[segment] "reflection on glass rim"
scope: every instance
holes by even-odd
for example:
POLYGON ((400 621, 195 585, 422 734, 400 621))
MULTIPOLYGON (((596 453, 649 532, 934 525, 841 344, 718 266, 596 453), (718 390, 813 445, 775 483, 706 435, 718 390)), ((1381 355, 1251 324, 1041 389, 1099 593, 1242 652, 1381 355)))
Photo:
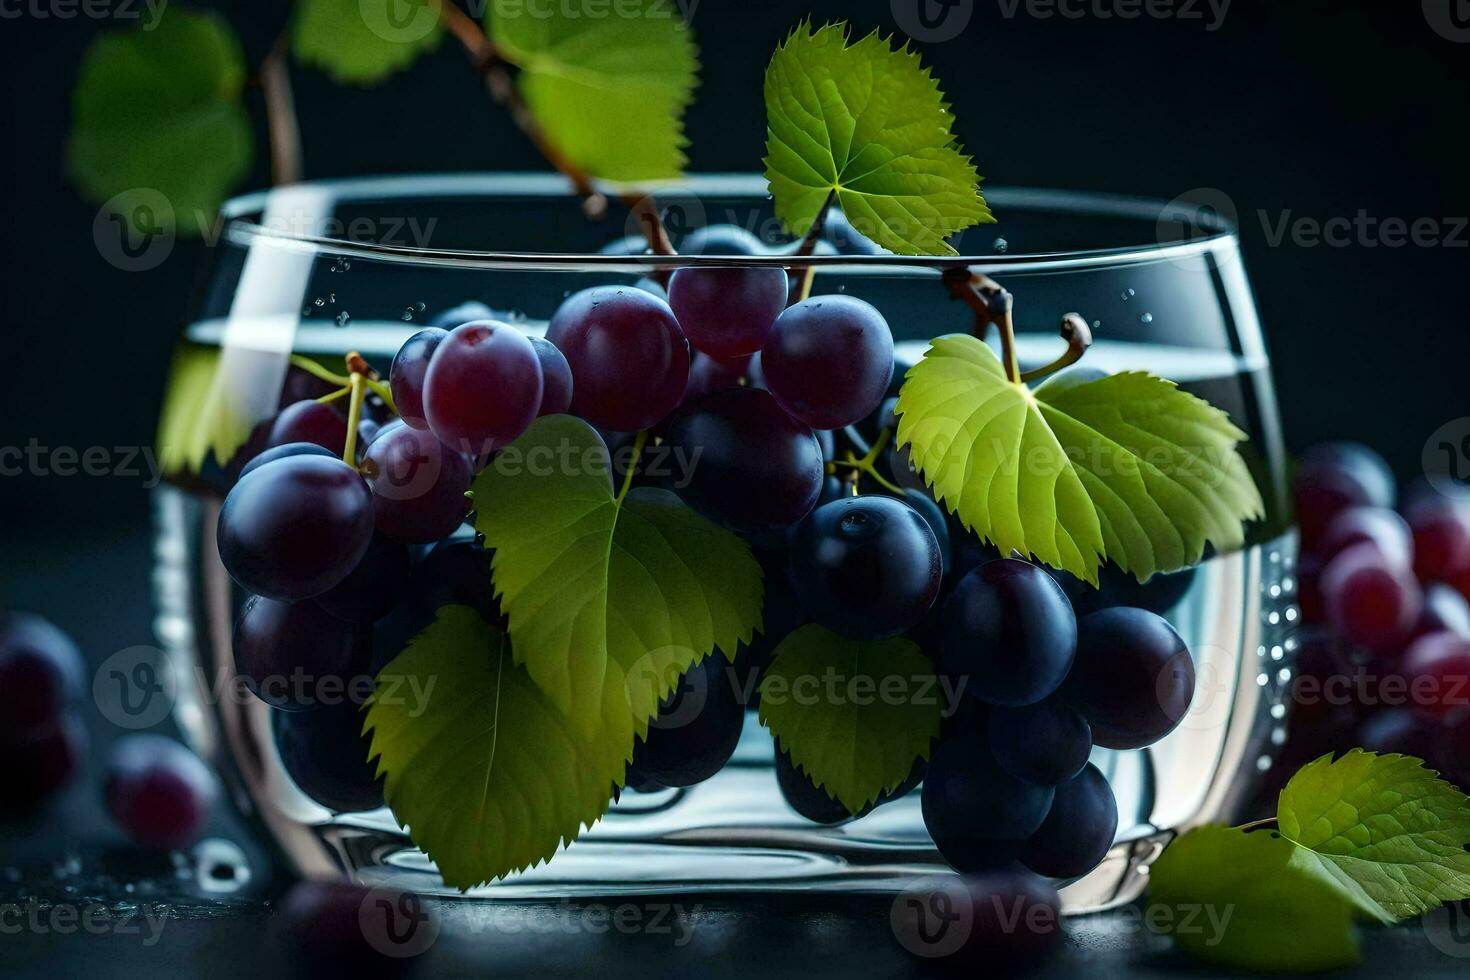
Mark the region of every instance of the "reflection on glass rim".
MULTIPOLYGON (((553 173, 509 173, 497 174, 405 175, 305 182, 236 197, 222 205, 223 239, 245 248, 261 244, 328 255, 416 265, 460 268, 547 269, 582 268, 595 271, 637 273, 655 269, 695 266, 789 267, 792 258, 779 254, 752 256, 629 256, 596 254, 435 249, 352 240, 305 232, 301 213, 327 219, 337 205, 385 199, 490 198, 511 196, 561 198, 570 196, 564 177, 553 173), (283 202, 295 208, 299 219, 284 228, 265 214, 283 202)), ((1185 238, 1114 247, 1033 253, 1017 252, 947 256, 850 255, 807 256, 801 263, 822 271, 843 270, 865 274, 932 272, 959 265, 1019 272, 1126 266, 1212 254, 1222 258, 1236 254, 1239 245, 1233 224, 1215 212, 1183 202, 1105 193, 1022 188, 987 188, 985 194, 997 211, 1063 213, 1152 224, 1161 234, 1167 226, 1184 232, 1185 238)), ((676 182, 652 182, 639 188, 648 192, 767 199, 765 180, 754 174, 708 174, 676 182)))

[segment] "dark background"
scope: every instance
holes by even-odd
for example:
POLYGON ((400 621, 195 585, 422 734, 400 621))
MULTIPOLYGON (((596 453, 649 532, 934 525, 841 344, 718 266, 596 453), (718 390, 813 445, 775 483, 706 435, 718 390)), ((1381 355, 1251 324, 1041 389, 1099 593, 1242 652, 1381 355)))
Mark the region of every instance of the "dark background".
MULTIPOLYGON (((1104 190, 1171 198, 1196 188, 1218 188, 1235 202, 1270 344, 1290 446, 1332 437, 1359 437, 1383 452, 1406 479, 1417 471, 1423 442, 1436 427, 1463 414, 1461 373, 1470 345, 1462 304, 1470 248, 1462 247, 1270 246, 1263 220, 1351 218, 1363 209, 1374 218, 1436 219, 1447 234, 1469 210, 1461 139, 1470 92, 1470 47, 1439 36, 1416 1, 1351 5, 1327 0, 1235 0, 1217 31, 1203 19, 1039 19, 998 0, 974 0, 969 26, 954 40, 920 45, 957 109, 959 135, 990 183, 1104 190)), ((172 342, 185 314, 202 253, 198 243, 181 243, 161 267, 142 273, 121 272, 101 258, 91 236, 95 205, 80 199, 64 177, 63 145, 77 64, 91 37, 120 23, 24 15, 0 21, 7 206, 0 241, 4 321, 11 339, 4 356, 0 445, 138 446, 150 444, 172 342)), ((342 89, 315 71, 294 68, 309 177, 393 172, 544 169, 544 163, 501 111, 490 105, 458 46, 446 44, 376 89, 342 89)), ((700 0, 692 15, 704 62, 703 85, 688 118, 692 171, 759 169, 765 139, 760 79, 772 48, 801 16, 850 19, 859 31, 896 29, 888 0, 794 3, 700 0)), ((146 495, 137 478, 0 479, 6 535, 21 551, 3 556, 17 570, 55 533, 80 522, 96 531, 146 519, 146 495)), ((281 0, 192 3, 224 10, 259 52, 276 33, 288 7, 281 0)), ((267 181, 263 129, 248 188, 267 181)))

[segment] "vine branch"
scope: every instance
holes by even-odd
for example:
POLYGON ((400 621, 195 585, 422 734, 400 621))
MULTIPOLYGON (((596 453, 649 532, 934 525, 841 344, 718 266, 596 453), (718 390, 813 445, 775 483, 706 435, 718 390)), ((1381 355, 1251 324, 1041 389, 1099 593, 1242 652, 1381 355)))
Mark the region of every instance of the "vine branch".
POLYGON ((300 130, 295 106, 288 61, 289 46, 286 33, 281 33, 260 65, 257 79, 264 99, 270 151, 272 180, 273 185, 278 186, 299 182, 303 176, 300 130))
POLYGON ((1002 358, 1008 380, 1015 384, 1022 383, 1015 346, 1012 295, 994 280, 983 274, 973 273, 966 267, 952 267, 944 271, 943 280, 953 298, 963 301, 970 306, 975 315, 974 335, 984 341, 990 324, 995 322, 1000 332, 1002 358))

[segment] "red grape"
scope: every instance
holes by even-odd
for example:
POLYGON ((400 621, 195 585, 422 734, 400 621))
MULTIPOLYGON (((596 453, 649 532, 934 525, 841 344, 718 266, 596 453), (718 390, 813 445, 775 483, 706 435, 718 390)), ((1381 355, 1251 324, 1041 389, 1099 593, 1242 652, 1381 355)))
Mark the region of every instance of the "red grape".
POLYGON ((1321 586, 1326 622, 1345 640, 1378 649, 1390 649, 1407 638, 1421 611, 1423 598, 1420 587, 1408 569, 1396 565, 1385 557, 1375 544, 1359 543, 1348 547, 1332 559, 1322 571, 1321 586))
POLYGON ((1443 583, 1431 582, 1424 588, 1424 603, 1420 614, 1411 633, 1411 640, 1435 632, 1448 631, 1470 638, 1470 603, 1455 589, 1443 583))
POLYGON ((1343 510, 1332 519, 1324 530, 1319 552, 1323 558, 1328 560, 1347 548, 1356 544, 1369 543, 1376 547, 1388 561, 1400 567, 1408 567, 1413 564, 1414 544, 1408 523, 1397 513, 1386 508, 1367 506, 1353 506, 1343 510))
POLYGON ((1353 476, 1324 464, 1304 465, 1297 472, 1294 482, 1295 509, 1299 527, 1302 548, 1309 553, 1320 549, 1328 524, 1342 511, 1354 506, 1377 506, 1371 493, 1353 476))
POLYGON ((4 748, 7 767, 4 780, 0 782, 0 817, 19 811, 28 811, 40 804, 76 777, 87 754, 88 738, 84 725, 70 713, 63 713, 48 727, 31 729, 20 735, 7 737, 0 745, 4 748))
POLYGON ((219 792, 214 776, 199 758, 178 742, 158 735, 130 735, 117 740, 109 753, 104 794, 108 810, 116 822, 139 844, 160 848, 177 848, 189 844, 203 828, 219 792))
POLYGON ((539 358, 526 335, 509 325, 492 321, 475 321, 455 328, 435 349, 423 382, 423 406, 430 430, 446 445, 470 455, 481 455, 506 446, 520 436, 537 416, 543 396, 543 381, 539 358))
POLYGON ((1440 580, 1451 580, 1470 572, 1470 522, 1465 507, 1443 498, 1421 500, 1408 511, 1408 524, 1412 531, 1414 555, 1414 571, 1421 581, 1440 580))
POLYGON ((64 712, 82 698, 85 668, 81 653, 65 633, 41 617, 26 613, 4 612, 0 614, 0 741, 9 741, 34 732, 55 729, 64 712))
POLYGON ((690 360, 688 343, 669 305, 646 291, 624 287, 595 287, 578 292, 565 300, 550 322, 546 337, 566 356, 574 379, 572 411, 596 426, 623 432, 643 430, 664 418, 681 400, 687 381, 690 360))
POLYGON ((752 354, 761 348, 775 321, 787 303, 787 277, 784 270, 773 268, 685 268, 675 272, 668 286, 668 302, 690 343, 700 351, 724 359, 752 354))
POLYGON ((816 429, 836 429, 861 421, 878 407, 886 395, 893 371, 893 341, 888 325, 877 309, 864 301, 845 295, 829 295, 809 299, 788 308, 778 317, 761 351, 761 369, 766 386, 789 413, 816 429))
POLYGON ((1459 715, 1470 709, 1470 639, 1450 632, 1428 634, 1416 640, 1405 652, 1401 670, 1409 682, 1409 695, 1414 709, 1420 716, 1437 720, 1459 715))
POLYGON ((573 392, 573 379, 570 367, 565 357, 557 347, 544 337, 529 336, 541 367, 543 380, 543 394, 538 416, 566 413, 570 409, 573 392))

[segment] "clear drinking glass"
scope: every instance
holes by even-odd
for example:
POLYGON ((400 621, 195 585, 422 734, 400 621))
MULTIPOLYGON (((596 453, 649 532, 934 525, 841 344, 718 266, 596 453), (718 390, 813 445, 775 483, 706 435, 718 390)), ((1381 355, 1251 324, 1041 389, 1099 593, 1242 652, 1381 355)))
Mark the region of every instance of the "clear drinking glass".
MULTIPOLYGON (((964 258, 817 255, 813 294, 847 291, 878 306, 893 329, 898 351, 913 361, 933 336, 967 330, 967 313, 941 287, 940 270, 960 264, 996 278, 1015 295, 1022 367, 1047 363, 1061 351, 1055 328, 1066 311, 1080 311, 1097 337, 1083 363, 1110 369, 1149 369, 1224 409, 1250 437, 1242 450, 1267 504, 1267 517, 1249 527, 1243 550, 1209 557, 1167 616, 1193 650, 1199 682, 1194 705, 1176 732, 1144 751, 1093 753, 1120 803, 1118 841, 1100 867, 1062 890, 1068 911, 1096 910, 1129 901, 1142 891, 1148 864, 1174 834, 1199 823, 1224 819, 1282 743, 1294 644, 1294 538, 1284 514, 1280 425, 1260 326, 1234 232, 1204 216, 1141 200, 1057 192, 989 189, 998 224, 969 231, 960 244, 964 258)), ((436 313, 472 299, 485 302, 503 319, 536 334, 568 293, 594 285, 634 282, 656 265, 786 265, 783 256, 658 258, 599 254, 599 249, 637 226, 589 219, 555 176, 503 175, 392 178, 303 184, 239 198, 226 206, 175 370, 217 351, 211 375, 190 388, 255 421, 275 413, 293 352, 336 362, 355 349, 385 374, 397 346, 436 313)), ((624 793, 607 815, 548 863, 474 891, 475 896, 524 898, 720 890, 826 889, 883 891, 947 869, 924 830, 917 792, 840 826, 816 826, 789 809, 776 789, 771 738, 751 713, 735 758, 715 777, 690 789, 624 793)), ((214 544, 221 494, 216 460, 199 478, 166 483, 157 494, 159 633, 179 685, 175 712, 193 744, 219 768, 290 866, 308 876, 348 874, 361 881, 432 892, 445 890, 431 862, 415 849, 388 810, 335 815, 299 791, 281 765, 267 704, 220 695, 220 679, 232 674, 231 628, 243 597, 220 563, 214 544)), ((701 224, 740 223, 768 240, 776 228, 763 182, 754 177, 711 176, 656 190, 675 237, 701 224)))

